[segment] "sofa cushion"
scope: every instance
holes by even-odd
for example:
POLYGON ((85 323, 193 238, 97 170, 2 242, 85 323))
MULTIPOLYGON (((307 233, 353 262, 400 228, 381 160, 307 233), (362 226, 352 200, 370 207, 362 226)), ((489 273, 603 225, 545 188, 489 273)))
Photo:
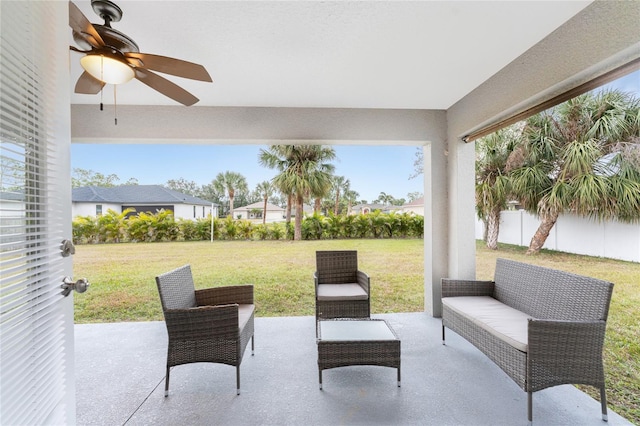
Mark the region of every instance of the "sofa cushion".
POLYGON ((317 299, 321 301, 350 300, 367 300, 368 296, 365 290, 357 283, 349 283, 345 284, 318 284, 317 299))
POLYGON ((462 296, 460 297, 450 297, 442 298, 442 303, 460 315, 468 319, 493 335, 509 344, 520 351, 527 352, 528 348, 528 319, 532 317, 506 305, 489 296, 462 296))

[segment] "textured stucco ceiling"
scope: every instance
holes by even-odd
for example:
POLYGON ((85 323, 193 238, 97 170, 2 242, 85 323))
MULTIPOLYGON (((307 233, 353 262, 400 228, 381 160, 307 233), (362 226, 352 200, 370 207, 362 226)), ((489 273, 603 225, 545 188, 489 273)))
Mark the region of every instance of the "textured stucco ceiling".
MULTIPOLYGON (((344 1, 334 2, 299 1, 265 2, 231 1, 152 1, 123 0, 116 2, 124 12, 123 19, 111 25, 135 40, 143 52, 169 56, 203 64, 213 77, 213 84, 168 77, 200 98, 199 106, 301 107, 421 109, 447 109, 587 6, 591 1, 435 1, 395 2, 344 1)), ((117 102, 121 105, 177 105, 136 80, 117 88, 117 102)), ((92 23, 103 23, 92 9, 89 1, 74 1, 92 23)), ((81 70, 79 64, 80 54, 70 52, 72 89, 81 70)), ((100 95, 72 95, 72 104, 98 104, 100 95)), ((103 94, 105 104, 113 102, 113 87, 108 85, 103 94)))

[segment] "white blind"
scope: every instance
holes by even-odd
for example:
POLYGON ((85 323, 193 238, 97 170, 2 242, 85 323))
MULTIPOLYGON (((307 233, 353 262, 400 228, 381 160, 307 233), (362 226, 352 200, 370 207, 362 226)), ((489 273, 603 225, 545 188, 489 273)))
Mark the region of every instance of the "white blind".
POLYGON ((56 2, 4 1, 0 1, 0 157, 1 175, 0 186, 0 425, 64 424, 63 399, 65 386, 64 357, 64 319, 60 286, 64 271, 60 248, 62 233, 60 206, 61 188, 56 189, 56 178, 60 176, 56 167, 55 108, 56 73, 51 71, 60 59, 54 57, 47 40, 55 25, 66 25, 53 19, 56 2))

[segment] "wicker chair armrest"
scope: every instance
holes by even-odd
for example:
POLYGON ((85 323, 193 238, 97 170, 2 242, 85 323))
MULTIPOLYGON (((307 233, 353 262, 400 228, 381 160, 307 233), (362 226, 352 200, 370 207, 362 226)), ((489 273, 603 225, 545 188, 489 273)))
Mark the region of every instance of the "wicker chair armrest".
POLYGON ((576 357, 583 357, 588 354, 592 354, 600 358, 603 350, 606 327, 606 322, 601 320, 583 321, 569 321, 529 319, 528 334, 529 354, 533 357, 545 357, 552 356, 561 361, 566 357, 568 361, 576 357))
POLYGON ((165 320, 170 338, 180 340, 189 340, 210 339, 214 336, 219 337, 226 337, 233 338, 237 337, 239 331, 238 308, 238 304, 230 304, 226 305, 197 307, 188 309, 180 309, 168 310, 164 312, 165 320))
POLYGON ((230 304, 254 304, 254 285, 235 285, 233 286, 213 287, 211 288, 196 290, 196 302, 197 306, 212 306, 230 304))
POLYGON ((370 294, 370 279, 369 275, 362 271, 358 270, 356 273, 356 276, 358 284, 365 290, 367 294, 370 294))
POLYGON ((548 387, 563 384, 585 384, 600 387, 604 386, 603 352, 606 322, 601 320, 585 321, 570 321, 542 320, 530 319, 528 327, 528 370, 531 375, 527 381, 529 390, 534 392, 548 387))
POLYGON ((442 284, 442 297, 473 296, 493 296, 495 283, 492 281, 464 280, 451 279, 447 278, 442 278, 441 282, 442 284))

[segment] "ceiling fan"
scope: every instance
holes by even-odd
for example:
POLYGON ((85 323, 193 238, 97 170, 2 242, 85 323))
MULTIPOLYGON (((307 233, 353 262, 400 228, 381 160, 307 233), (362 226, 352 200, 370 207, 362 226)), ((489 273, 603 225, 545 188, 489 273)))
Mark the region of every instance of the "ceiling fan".
POLYGON ((92 24, 74 3, 69 2, 69 24, 73 31, 73 39, 82 49, 70 46, 70 50, 86 54, 80 60, 84 71, 75 85, 74 93, 89 94, 98 94, 106 84, 122 84, 135 78, 153 89, 182 104, 188 106, 195 104, 199 99, 179 86, 152 71, 158 72, 200 81, 213 82, 210 76, 202 65, 174 58, 144 53, 140 53, 138 46, 131 38, 111 27, 111 22, 119 22, 124 12, 110 0, 91 0, 92 8, 104 21, 104 25, 92 24))

